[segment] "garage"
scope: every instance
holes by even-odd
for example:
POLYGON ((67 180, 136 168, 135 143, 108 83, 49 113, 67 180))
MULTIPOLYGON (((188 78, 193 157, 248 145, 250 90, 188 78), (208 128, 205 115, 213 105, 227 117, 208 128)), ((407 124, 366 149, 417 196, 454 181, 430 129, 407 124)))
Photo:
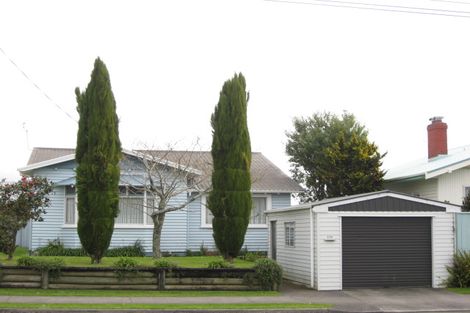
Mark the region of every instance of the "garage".
POLYGON ((351 288, 426 287, 440 288, 447 278, 446 266, 450 265, 455 248, 456 235, 454 231, 455 213, 460 212, 460 206, 421 198, 390 191, 376 192, 313 202, 285 208, 266 211, 270 233, 269 257, 274 257, 283 266, 285 279, 319 290, 339 290, 351 288))
POLYGON ((432 262, 431 217, 342 217, 342 260, 343 288, 397 287, 432 287, 432 262))

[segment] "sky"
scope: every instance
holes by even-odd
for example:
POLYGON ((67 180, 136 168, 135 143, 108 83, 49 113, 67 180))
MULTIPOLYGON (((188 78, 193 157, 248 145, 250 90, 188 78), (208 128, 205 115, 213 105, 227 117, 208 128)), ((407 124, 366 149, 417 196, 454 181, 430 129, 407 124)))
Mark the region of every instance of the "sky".
POLYGON ((285 152, 286 132, 292 130, 293 117, 308 117, 316 112, 353 113, 369 132, 369 139, 377 144, 381 153, 385 153, 384 170, 427 155, 427 125, 431 116, 443 116, 448 126, 448 144, 450 148, 470 144, 470 0, 360 0, 250 1, 83 1, 0 1, 0 129, 1 135, 0 176, 12 180, 18 178, 17 168, 25 166, 33 147, 75 147, 78 119, 74 88, 84 89, 89 81, 94 59, 98 56, 107 64, 116 101, 121 142, 126 149, 146 147, 188 149, 198 140, 202 149, 209 150, 212 141, 210 118, 224 82, 240 71, 245 76, 250 97, 248 108, 248 121, 253 151, 262 152, 288 175, 290 166, 285 152))

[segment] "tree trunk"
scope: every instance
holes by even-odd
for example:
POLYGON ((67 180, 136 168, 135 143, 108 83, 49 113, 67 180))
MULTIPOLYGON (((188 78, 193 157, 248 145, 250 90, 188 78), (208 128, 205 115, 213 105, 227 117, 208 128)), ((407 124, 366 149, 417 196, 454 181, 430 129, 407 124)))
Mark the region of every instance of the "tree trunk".
POLYGON ((16 248, 16 238, 17 232, 16 230, 12 230, 11 233, 10 241, 8 245, 8 260, 12 260, 14 252, 15 252, 16 248))
POLYGON ((161 249, 160 251, 161 243, 161 234, 164 221, 165 217, 165 214, 156 214, 152 216, 152 217, 154 225, 153 234, 153 257, 156 258, 160 258, 161 256, 161 249))

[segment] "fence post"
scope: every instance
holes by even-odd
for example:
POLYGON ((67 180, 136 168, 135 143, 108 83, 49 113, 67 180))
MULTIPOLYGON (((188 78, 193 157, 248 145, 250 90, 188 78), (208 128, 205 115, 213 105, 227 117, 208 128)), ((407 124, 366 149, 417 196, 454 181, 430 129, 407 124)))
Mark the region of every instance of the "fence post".
POLYGON ((165 271, 166 273, 165 269, 160 269, 158 275, 158 285, 160 290, 164 290, 165 288, 165 271))
POLYGON ((49 270, 43 270, 41 273, 41 288, 44 289, 48 289, 49 277, 49 270))

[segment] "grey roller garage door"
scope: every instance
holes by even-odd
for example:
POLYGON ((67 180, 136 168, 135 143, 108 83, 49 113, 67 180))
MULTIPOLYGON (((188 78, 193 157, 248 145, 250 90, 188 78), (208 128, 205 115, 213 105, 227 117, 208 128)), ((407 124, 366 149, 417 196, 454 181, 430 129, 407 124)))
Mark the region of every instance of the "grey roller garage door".
POLYGON ((419 286, 431 286, 432 276, 431 224, 431 218, 415 217, 342 217, 342 264, 343 288, 378 287, 419 286))

